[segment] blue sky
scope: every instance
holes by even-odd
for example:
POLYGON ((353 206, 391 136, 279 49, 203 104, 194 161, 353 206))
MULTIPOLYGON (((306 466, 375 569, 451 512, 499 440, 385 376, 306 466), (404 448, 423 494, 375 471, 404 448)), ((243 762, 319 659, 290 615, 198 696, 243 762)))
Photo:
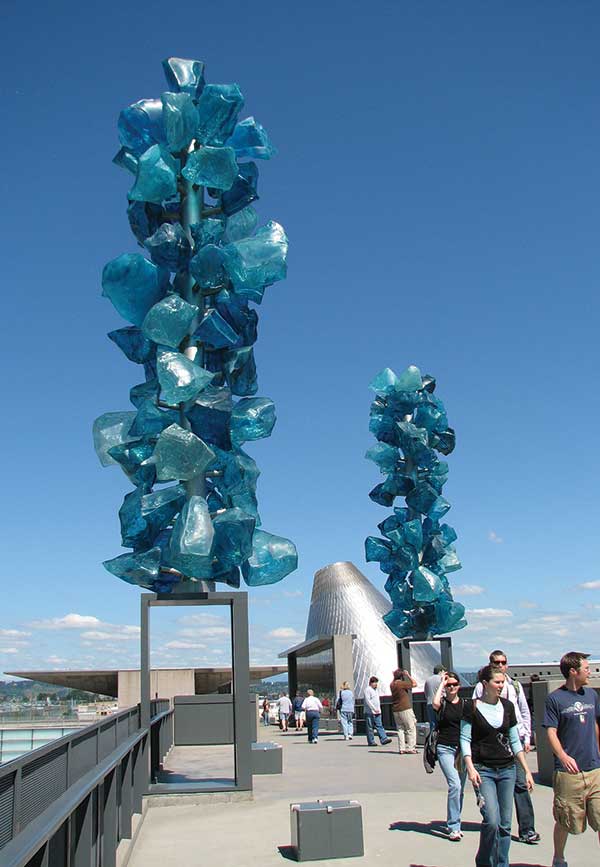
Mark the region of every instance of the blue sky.
MULTIPOLYGON (((363 542, 387 513, 367 498, 378 472, 363 456, 373 441, 368 431, 369 381, 385 365, 401 371, 411 362, 435 376, 458 440, 446 489, 464 570, 453 575, 456 595, 471 610, 469 627, 455 636, 456 663, 474 667, 493 646, 506 646, 512 661, 553 659, 572 646, 600 656, 600 576, 594 551, 598 522, 598 260, 600 116, 597 112, 600 11, 594 2, 479 3, 339 2, 293 4, 108 2, 95 6, 67 1, 34 10, 12 0, 4 3, 2 185, 4 423, 1 427, 4 493, 0 669, 136 666, 139 592, 104 572, 101 561, 120 553, 117 512, 129 484, 117 468, 100 469, 91 445, 91 422, 104 411, 128 409, 128 390, 141 377, 104 335, 123 323, 99 291, 103 263, 136 247, 125 217, 127 175, 110 164, 117 147, 116 119, 122 106, 166 90, 160 63, 168 55, 203 58, 208 82, 239 82, 246 99, 246 111, 266 126, 280 154, 261 166, 259 218, 283 223, 290 238, 289 279, 268 289, 259 314, 259 394, 275 399, 279 419, 272 437, 249 448, 262 469, 258 500, 265 529, 293 538, 300 553, 299 570, 279 585, 250 591, 252 659, 273 662, 277 652, 303 637, 313 572, 329 562, 349 559, 382 587, 377 565, 364 563, 363 542)), ((191 622, 161 615, 152 643, 158 665, 206 664, 227 658, 222 621, 191 622)))

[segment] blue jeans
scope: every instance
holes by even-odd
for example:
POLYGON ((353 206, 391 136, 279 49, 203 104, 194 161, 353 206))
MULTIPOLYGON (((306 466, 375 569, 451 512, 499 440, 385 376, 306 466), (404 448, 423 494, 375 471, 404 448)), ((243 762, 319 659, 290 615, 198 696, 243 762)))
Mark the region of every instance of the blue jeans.
POLYGON ((352 737, 353 733, 353 713, 349 711, 340 711, 340 720, 344 737, 352 737))
POLYGON ((430 728, 430 732, 437 728, 437 713, 431 704, 426 704, 426 712, 427 720, 429 724, 430 728))
POLYGON ((382 743, 385 741, 389 740, 386 732, 382 724, 382 718, 381 713, 375 714, 367 710, 365 712, 366 735, 369 746, 374 746, 376 742, 375 741, 374 732, 376 731, 382 743))
POLYGON ((514 800, 518 824, 518 830, 519 836, 526 836, 531 833, 535 833, 535 822, 534 811, 531 797, 528 789, 524 770, 518 761, 516 763, 516 780, 514 796, 514 800))
POLYGON ((516 776, 515 764, 500 769, 477 764, 475 766, 481 778, 480 792, 486 802, 481 809, 483 819, 481 827, 479 847, 475 861, 476 867, 509 867, 509 851, 511 839, 512 810, 516 776))
POLYGON ((320 715, 318 711, 312 710, 308 710, 306 713, 306 722, 308 741, 312 743, 318 739, 320 715))
POLYGON ((439 765, 444 775, 448 785, 447 808, 447 825, 450 832, 457 832, 461 830, 461 815, 466 777, 466 768, 459 774, 455 767, 455 759, 458 748, 445 745, 438 744, 437 751, 439 765))
POLYGON ((262 722, 263 720, 263 725, 268 726, 270 723, 269 719, 270 713, 269 711, 263 711, 263 715, 262 722))

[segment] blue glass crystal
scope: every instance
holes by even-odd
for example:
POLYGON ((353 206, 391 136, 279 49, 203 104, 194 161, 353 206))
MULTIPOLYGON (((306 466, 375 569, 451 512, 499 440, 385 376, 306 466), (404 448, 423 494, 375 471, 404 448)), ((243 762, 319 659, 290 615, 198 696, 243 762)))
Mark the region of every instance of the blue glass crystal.
POLYGON ((194 242, 197 247, 201 247, 208 244, 219 244, 223 239, 225 231, 225 218, 213 217, 208 217, 203 219, 200 223, 192 224, 190 229, 194 242))
POLYGON ((130 439, 129 430, 136 414, 130 411, 105 413, 95 420, 93 426, 93 438, 94 448, 102 466, 107 466, 117 463, 110 455, 109 451, 113 446, 120 445, 130 439))
POLYGON ((216 297, 215 304, 217 310, 239 336, 237 348, 253 345, 257 339, 258 316, 255 310, 249 308, 247 299, 241 298, 234 293, 223 289, 216 297))
POLYGON ((372 501, 380 505, 388 507, 392 506, 395 497, 390 491, 385 488, 383 483, 377 485, 369 492, 369 496, 372 501))
POLYGON ((185 481, 201 475, 214 458, 214 452, 198 437, 191 430, 185 430, 176 424, 167 427, 159 436, 152 457, 148 459, 148 463, 152 462, 156 468, 157 480, 162 481, 180 480, 185 481))
POLYGON ((232 408, 231 392, 226 387, 216 387, 209 385, 197 398, 194 404, 186 409, 186 416, 190 422, 192 431, 209 445, 214 445, 223 450, 231 450, 230 423, 232 408))
POLYGON ((187 265, 191 252, 190 243, 180 223, 164 223, 150 236, 144 241, 144 245, 148 250, 153 262, 157 265, 174 272, 184 269, 187 265))
POLYGON ((442 591, 442 587, 438 576, 425 567, 421 566, 420 568, 414 570, 412 574, 413 588, 413 596, 416 601, 421 602, 433 602, 439 597, 442 591))
POLYGON ((114 164, 130 172, 135 175, 137 171, 138 160, 136 156, 124 147, 122 147, 117 153, 113 159, 114 164))
POLYGON ((146 338, 138 327, 134 326, 128 326, 108 333, 108 338, 116 344, 123 352, 128 359, 137 364, 143 364, 149 361, 153 357, 155 349, 151 341, 146 338))
POLYGON ((407 505, 411 508, 423 514, 428 514, 430 509, 432 508, 438 497, 438 492, 430 485, 426 482, 420 482, 410 493, 406 498, 407 505))
POLYGON ((278 582, 297 568, 298 560, 297 552, 293 542, 285 538, 256 529, 253 536, 253 553, 242 565, 242 574, 248 586, 262 586, 278 582))
POLYGON ((284 230, 278 223, 271 221, 253 236, 230 244, 225 249, 228 260, 228 270, 238 294, 243 294, 244 289, 251 289, 268 285, 285 277, 287 270, 286 262, 288 243, 284 230))
POLYGON ((259 198, 257 193, 258 169, 255 163, 250 162, 239 165, 238 174, 231 188, 223 193, 221 197, 221 206, 223 213, 229 217, 237 213, 259 198))
POLYGON ((445 432, 438 434, 437 448, 442 454, 447 455, 451 453, 454 449, 456 444, 456 439, 455 432, 452 428, 448 428, 445 432))
POLYGON ((249 117, 236 124, 233 134, 228 143, 235 150, 237 158, 248 158, 269 159, 277 153, 271 144, 266 131, 253 117, 249 117))
POLYGON ((398 379, 395 373, 389 368, 385 368, 369 383, 369 388, 377 394, 380 395, 387 395, 397 390, 398 379))
POLYGON ((256 521, 254 517, 237 508, 231 508, 222 513, 215 516, 213 522, 215 535, 213 553, 219 565, 219 569, 227 570, 241 566, 243 562, 252 556, 252 544, 256 521))
POLYGON ((151 527, 142 515, 141 506, 145 488, 139 486, 132 492, 125 495, 123 502, 119 511, 119 517, 121 529, 121 541, 123 547, 130 547, 136 550, 145 550, 152 547, 153 541, 151 527))
POLYGON ((171 57, 162 62, 164 73, 169 86, 174 91, 179 91, 187 93, 197 99, 200 95, 205 85, 204 76, 205 63, 201 61, 171 57))
POLYGON ((198 308, 182 299, 178 294, 174 293, 168 295, 149 310, 142 324, 142 330, 145 337, 155 343, 177 348, 183 339, 189 332, 190 327, 198 313, 198 308))
POLYGON ((157 357, 157 365, 158 377, 161 388, 161 398, 166 403, 172 405, 194 400, 197 396, 214 378, 214 374, 201 367, 180 353, 160 350, 157 357))
POLYGON ((247 206, 236 213, 231 215, 227 221, 225 232, 225 239, 228 243, 240 240, 253 235, 258 224, 258 215, 253 207, 247 206))
POLYGON ((144 244, 147 238, 157 230, 163 221, 165 212, 161 206, 152 203, 137 201, 131 201, 128 206, 127 213, 131 230, 140 244, 144 244))
POLYGON ((187 149, 195 134, 198 123, 198 113, 191 95, 184 93, 172 93, 166 92, 161 95, 163 108, 162 119, 164 137, 168 150, 174 153, 187 149))
POLYGON ((228 281, 228 276, 226 268, 227 259, 223 249, 213 244, 208 244, 202 247, 190 261, 190 272, 201 288, 213 290, 217 289, 226 285, 228 281))
POLYGON ((151 537, 156 540, 160 531, 164 529, 181 509, 185 501, 186 492, 183 485, 173 485, 148 493, 144 493, 141 497, 140 513, 148 526, 151 537))
POLYGON ((152 379, 132 387, 130 390, 130 401, 135 407, 139 408, 144 400, 151 400, 155 402, 158 400, 159 384, 157 379, 152 379))
POLYGON ((166 428, 173 424, 178 422, 179 418, 178 412, 159 408, 151 399, 143 401, 139 407, 134 420, 129 431, 130 437, 138 437, 146 439, 156 437, 166 428))
POLYGON ((231 135, 234 129, 239 111, 243 108, 244 100, 240 90, 237 84, 223 85, 209 84, 204 87, 198 103, 199 122, 196 137, 199 142, 206 145, 222 145, 231 135))
POLYGON ((108 298, 121 316, 136 325, 140 326, 148 310, 165 295, 168 284, 168 272, 159 268, 139 254, 124 254, 109 262, 103 269, 102 277, 103 295, 108 298))
POLYGON ((430 507, 428 511, 428 515, 431 519, 436 521, 442 518, 450 508, 449 502, 442 496, 438 496, 434 502, 430 507))
POLYGON ((152 455, 153 449, 153 443, 144 441, 128 442, 109 448, 109 454, 121 467, 126 475, 134 485, 152 486, 156 478, 154 466, 142 466, 142 462, 152 455))
POLYGON ((458 630, 464 628, 467 624, 465 617, 465 608, 461 603, 457 603, 447 598, 442 598, 435 606, 436 617, 439 631, 441 633, 445 633, 458 630))
POLYGON ((465 626, 464 608, 453 603, 447 574, 462 567, 452 543, 456 540, 456 532, 446 524, 438 523, 451 506, 441 494, 448 475, 448 465, 435 454, 454 447, 454 431, 449 427, 445 408, 441 400, 433 396, 436 384, 430 375, 422 377, 418 368, 411 366, 398 377, 389 367, 385 369, 370 383, 377 396, 371 406, 369 427, 380 442, 368 451, 366 457, 374 461, 388 477, 368 494, 373 501, 389 506, 397 496, 405 496, 407 508, 394 508, 394 513, 378 525, 388 542, 371 536, 366 540, 367 558, 379 561, 381 570, 390 575, 385 585, 394 607, 383 619, 398 637, 425 638, 465 626))
POLYGON ((381 562, 389 559, 391 554, 391 543, 385 540, 377 537, 369 536, 365 541, 365 553, 367 562, 381 562))
POLYGON ((400 459, 400 454, 397 448, 385 443, 376 443, 367 450, 365 457, 376 463, 380 470, 385 473, 393 472, 400 459))
POLYGON ((130 200, 148 202, 158 204, 176 195, 177 191, 177 163, 166 149, 162 148, 158 145, 153 145, 144 152, 139 158, 135 183, 129 193, 130 200))
POLYGON ((252 347, 243 347, 227 353, 224 369, 226 374, 227 382, 233 394, 239 396, 251 396, 256 393, 258 386, 257 382, 256 369, 252 347))
POLYGON ((267 398, 242 398, 233 408, 231 419, 231 431, 232 441, 236 444, 241 444, 248 441, 253 441, 270 436, 276 421, 276 414, 274 402, 267 398))
POLYGON ((182 175, 192 183, 201 186, 206 186, 220 190, 230 190, 238 174, 238 168, 234 150, 230 147, 215 147, 205 146, 197 150, 191 152, 188 156, 185 166, 182 170, 182 175))
POLYGON ((422 379, 420 371, 416 366, 410 365, 398 378, 396 386, 396 390, 410 392, 415 391, 422 388, 422 379))
POLYGON ((212 574, 212 551, 214 535, 214 530, 206 501, 202 496, 191 496, 186 502, 174 525, 170 543, 170 562, 187 576, 198 578, 210 578, 212 574))
POLYGON ((159 573, 161 554, 161 548, 156 547, 144 552, 122 554, 112 559, 103 562, 103 566, 112 574, 131 584, 151 589, 159 573))
POLYGON ((151 146, 163 142, 162 119, 162 102, 157 99, 143 99, 129 106, 120 112, 118 123, 119 139, 122 145, 136 156, 140 155, 151 146))
POLYGON ((233 347, 239 341, 239 336, 214 308, 208 308, 194 334, 194 340, 202 342, 216 349, 233 347))
POLYGON ((450 547, 446 551, 440 561, 440 565, 443 569, 445 574, 462 568, 460 560, 454 548, 450 547))

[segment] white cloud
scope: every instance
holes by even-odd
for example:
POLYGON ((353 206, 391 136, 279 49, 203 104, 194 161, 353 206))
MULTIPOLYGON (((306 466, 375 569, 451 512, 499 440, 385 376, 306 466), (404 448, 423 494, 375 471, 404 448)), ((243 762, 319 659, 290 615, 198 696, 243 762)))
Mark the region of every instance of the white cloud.
POLYGON ((524 599, 519 602, 519 606, 522 608, 527 609, 536 609, 539 605, 535 602, 530 600, 524 599))
POLYGON ((75 613, 71 613, 59 618, 58 617, 42 620, 34 621, 29 624, 31 628, 38 629, 50 629, 54 630, 73 629, 78 629, 96 627, 102 625, 100 620, 96 616, 82 615, 75 613))
POLYGON ((502 643, 506 645, 518 645, 523 644, 523 640, 519 638, 503 638, 501 642, 502 643))
POLYGON ((164 647, 168 649, 202 649, 206 648, 206 644, 182 640, 172 640, 174 641, 167 642, 164 647))
POLYGON ((285 591, 285 589, 282 593, 283 596, 287 598, 298 598, 304 596, 303 591, 299 590, 289 591, 285 591))
POLYGON ((4 648, 0 649, 0 655, 3 654, 15 654, 19 652, 19 649, 15 647, 6 647, 8 648, 4 648))
POLYGON ((594 581, 590 581, 581 583, 577 585, 579 589, 589 590, 593 590, 600 589, 600 580, 596 580, 594 581))
POLYGON ((512 611, 506 609, 488 608, 482 608, 478 609, 467 609, 466 616, 477 617, 494 619, 499 618, 505 618, 512 617, 513 615, 512 611))
POLYGON ((91 631, 85 631, 81 633, 81 638, 86 641, 126 641, 135 640, 136 634, 129 632, 110 632, 99 630, 93 630, 91 631))
POLYGON ((479 595, 484 594, 485 590, 482 586, 474 584, 463 584, 461 585, 455 585, 453 589, 455 594, 463 596, 475 595, 479 595))
POLYGON ((187 628, 180 630, 180 635, 190 638, 196 638, 200 637, 204 639, 219 638, 230 635, 230 628, 223 626, 199 626, 195 628, 187 628))
POLYGON ((68 660, 64 658, 58 656, 52 655, 47 658, 46 662, 51 665, 62 665, 68 662, 72 664, 75 660, 68 660))
POLYGON ((178 622, 189 625, 198 625, 203 626, 221 624, 225 624, 225 618, 222 616, 200 613, 201 614, 187 615, 181 617, 178 622))
POLYGON ((277 639, 290 639, 303 638, 302 634, 293 628, 289 627, 279 627, 272 630, 266 635, 270 638, 277 639))
POLYGON ((0 638, 15 638, 26 637, 32 634, 29 632, 13 629, 0 629, 0 638))
POLYGON ((498 535, 495 531, 491 530, 490 530, 488 534, 488 540, 492 542, 492 543, 499 544, 503 543, 503 538, 498 535))

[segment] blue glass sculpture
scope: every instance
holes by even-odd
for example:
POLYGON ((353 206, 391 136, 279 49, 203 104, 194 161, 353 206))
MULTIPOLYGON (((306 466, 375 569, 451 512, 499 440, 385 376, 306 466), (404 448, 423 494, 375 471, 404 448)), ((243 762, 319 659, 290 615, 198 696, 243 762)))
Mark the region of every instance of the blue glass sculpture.
POLYGON ((121 148, 113 161, 136 176, 129 193, 128 219, 137 242, 148 254, 124 254, 105 265, 102 278, 103 293, 130 324, 108 334, 129 360, 142 366, 145 380, 129 390, 134 411, 103 413, 94 424, 94 445, 102 465, 118 464, 135 489, 126 495, 119 512, 123 547, 133 549, 103 563, 108 571, 129 583, 164 593, 178 587, 205 589, 218 581, 237 588, 242 574, 249 586, 275 583, 297 568, 297 553, 293 542, 260 529, 256 490, 259 468, 241 445, 270 435, 276 419, 273 401, 255 396, 258 387, 253 349, 257 336, 257 313, 249 304, 261 303, 266 287, 286 277, 287 238, 282 227, 273 221, 258 229, 258 216, 250 204, 257 199, 258 168, 247 159, 270 159, 275 152, 264 128, 252 118, 237 119, 245 101, 237 85, 205 85, 203 62, 171 57, 163 63, 169 89, 157 99, 144 99, 121 111, 118 125, 121 148))
POLYGON ((464 605, 454 602, 446 574, 462 567, 452 543, 458 538, 453 528, 440 522, 451 506, 441 493, 448 474, 448 465, 439 459, 436 452, 447 455, 455 448, 455 433, 449 426, 443 402, 434 396, 436 382, 431 376, 422 376, 417 367, 411 366, 398 377, 389 367, 380 372, 369 386, 377 395, 371 406, 369 428, 378 441, 365 454, 387 478, 374 487, 369 496, 376 503, 393 508, 393 513, 378 525, 382 537, 369 536, 365 541, 366 560, 379 562, 381 570, 389 576, 385 585, 393 606, 383 619, 398 638, 426 639, 463 628, 466 624, 464 605), (395 497, 404 497, 406 506, 394 506, 395 497))

